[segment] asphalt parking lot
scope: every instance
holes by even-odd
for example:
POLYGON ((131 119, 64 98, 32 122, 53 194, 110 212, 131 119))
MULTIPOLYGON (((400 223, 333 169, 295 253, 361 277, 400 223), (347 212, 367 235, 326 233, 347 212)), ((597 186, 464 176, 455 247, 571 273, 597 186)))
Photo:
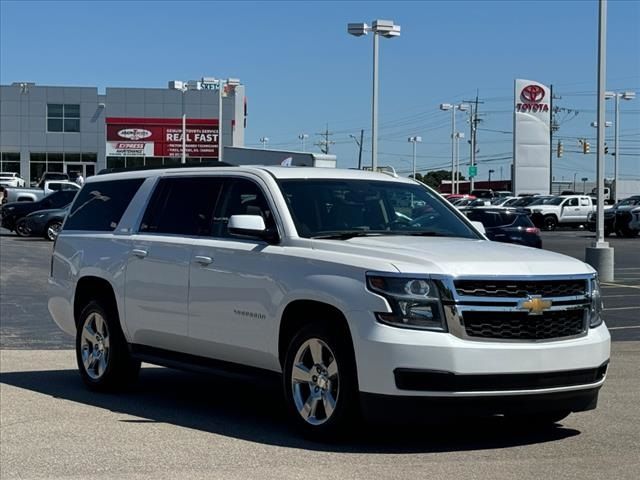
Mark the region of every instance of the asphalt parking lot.
MULTIPOLYGON (((610 372, 597 410, 573 415, 553 428, 542 431, 521 431, 496 419, 436 426, 432 425, 407 428, 364 428, 335 446, 304 441, 287 429, 278 385, 245 383, 144 365, 139 382, 129 391, 110 395, 93 394, 83 388, 76 370, 71 339, 60 332, 47 315, 45 290, 52 244, 40 239, 23 239, 0 229, 0 478, 7 478, 190 478, 361 478, 518 478, 635 479, 640 468, 640 404, 640 317, 640 239, 609 239, 616 252, 616 281, 603 286, 607 324, 614 340, 610 372)), ((582 258, 594 235, 580 230, 543 233, 544 248, 582 258)))

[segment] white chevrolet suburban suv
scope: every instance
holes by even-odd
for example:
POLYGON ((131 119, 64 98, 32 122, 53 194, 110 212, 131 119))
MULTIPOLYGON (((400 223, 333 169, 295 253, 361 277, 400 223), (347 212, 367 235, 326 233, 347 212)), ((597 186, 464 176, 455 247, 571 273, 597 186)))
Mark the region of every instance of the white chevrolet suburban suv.
POLYGON ((136 377, 142 361, 173 367, 279 374, 291 419, 305 434, 332 439, 361 413, 377 422, 391 418, 414 420, 474 414, 504 415, 520 422, 553 423, 573 412, 595 409, 599 390, 605 380, 610 351, 610 336, 603 322, 599 283, 594 269, 580 261, 547 251, 488 241, 478 229, 437 193, 413 180, 354 170, 284 167, 207 167, 103 174, 89 178, 74 202, 54 247, 51 265, 49 311, 60 328, 76 338, 77 363, 83 380, 92 390, 119 388, 136 377))

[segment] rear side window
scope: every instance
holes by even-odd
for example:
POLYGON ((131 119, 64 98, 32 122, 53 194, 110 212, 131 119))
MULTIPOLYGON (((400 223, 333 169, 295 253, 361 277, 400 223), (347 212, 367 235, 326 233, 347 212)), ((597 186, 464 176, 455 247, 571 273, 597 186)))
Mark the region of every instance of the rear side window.
MULTIPOLYGON (((120 180, 89 183, 81 190, 68 216, 63 230, 100 231, 113 231, 117 226, 124 212, 141 185, 144 179, 128 179, 120 180)), ((72 190, 59 193, 73 194, 72 190)))
POLYGON ((174 234, 196 236, 210 235, 213 211, 218 201, 222 187, 221 179, 210 177, 193 177, 191 178, 169 178, 161 179, 153 194, 143 218, 139 231, 145 233, 174 234))

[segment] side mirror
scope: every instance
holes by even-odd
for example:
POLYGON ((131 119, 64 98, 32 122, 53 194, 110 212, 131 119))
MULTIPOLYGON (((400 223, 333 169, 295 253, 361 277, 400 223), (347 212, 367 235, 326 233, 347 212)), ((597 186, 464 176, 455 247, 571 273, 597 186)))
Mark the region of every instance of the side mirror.
POLYGON ((486 235, 486 231, 482 222, 476 221, 471 221, 472 225, 479 231, 484 235, 485 233, 486 235))
POLYGON ((268 229, 267 230, 263 217, 259 215, 233 215, 229 218, 228 227, 229 233, 236 236, 251 238, 257 238, 265 241, 269 243, 276 243, 278 240, 278 234, 272 230, 268 229))

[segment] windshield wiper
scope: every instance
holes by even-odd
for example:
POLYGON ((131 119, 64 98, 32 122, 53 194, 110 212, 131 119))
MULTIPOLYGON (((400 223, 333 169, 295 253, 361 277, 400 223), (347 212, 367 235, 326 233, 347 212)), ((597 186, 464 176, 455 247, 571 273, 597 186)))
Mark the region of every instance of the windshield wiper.
POLYGON ((312 236, 311 238, 316 239, 328 239, 347 240, 356 237, 376 236, 387 235, 397 235, 397 233, 395 232, 383 230, 357 230, 353 231, 347 231, 329 232, 322 234, 312 236))

